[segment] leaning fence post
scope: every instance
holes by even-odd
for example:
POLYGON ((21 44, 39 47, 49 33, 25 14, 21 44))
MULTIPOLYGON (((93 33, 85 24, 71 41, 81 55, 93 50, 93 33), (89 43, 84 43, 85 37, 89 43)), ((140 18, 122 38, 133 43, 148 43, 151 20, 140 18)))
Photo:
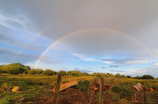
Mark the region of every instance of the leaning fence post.
POLYGON ((57 83, 55 88, 55 92, 54 97, 53 104, 57 104, 58 100, 59 93, 61 82, 62 75, 60 74, 58 74, 57 83))

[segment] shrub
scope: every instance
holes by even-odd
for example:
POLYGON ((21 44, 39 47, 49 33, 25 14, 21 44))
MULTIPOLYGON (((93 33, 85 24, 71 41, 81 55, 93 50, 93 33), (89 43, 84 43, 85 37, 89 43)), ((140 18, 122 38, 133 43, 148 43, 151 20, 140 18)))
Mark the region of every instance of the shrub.
POLYGON ((74 87, 77 89, 81 89, 79 90, 85 91, 89 89, 89 81, 87 80, 83 80, 85 81, 79 81, 77 86, 74 87))
POLYGON ((127 78, 131 78, 132 77, 128 75, 127 78))
POLYGON ((36 69, 32 69, 28 71, 28 74, 32 74, 32 75, 36 74, 36 69))
POLYGON ((111 90, 114 92, 118 93, 121 92, 121 88, 117 86, 113 86, 111 90))
POLYGON ((89 73, 83 72, 85 73, 82 73, 83 76, 89 76, 89 73))
POLYGON ((62 70, 63 71, 59 71, 58 74, 62 74, 60 75, 65 76, 66 75, 66 71, 62 70))
POLYGON ((9 74, 17 74, 21 72, 19 68, 20 67, 11 67, 8 71, 9 74))
POLYGON ((49 69, 48 69, 44 71, 43 70, 43 75, 50 76, 52 76, 55 72, 49 69))
POLYGON ((144 75, 143 74, 142 79, 154 79, 154 77, 150 75, 144 75))
POLYGON ((122 89, 123 93, 122 92, 123 96, 130 96, 134 95, 135 92, 134 92, 130 90, 127 90, 123 85, 122 89))

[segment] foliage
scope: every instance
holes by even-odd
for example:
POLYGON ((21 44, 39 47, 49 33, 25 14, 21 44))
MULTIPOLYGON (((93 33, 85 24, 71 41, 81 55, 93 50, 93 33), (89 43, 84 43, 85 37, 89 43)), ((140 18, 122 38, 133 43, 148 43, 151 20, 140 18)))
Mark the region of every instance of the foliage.
POLYGON ((87 80, 83 80, 85 81, 79 81, 77 86, 74 87, 77 89, 81 89, 79 90, 85 91, 89 89, 89 81, 87 80))
POLYGON ((60 74, 63 76, 67 75, 66 74, 66 71, 62 70, 57 73, 60 74))
POLYGON ((116 73, 118 74, 115 74, 116 79, 117 78, 121 78, 121 77, 120 73, 116 73))
POLYGON ((32 69, 28 71, 28 74, 32 74, 32 75, 36 74, 36 69, 32 69))
POLYGON ((9 74, 16 74, 21 73, 20 69, 22 68, 18 67, 14 66, 16 67, 11 67, 8 71, 9 74))
POLYGON ((2 65, 0 66, 0 70, 4 73, 16 74, 23 73, 27 74, 28 72, 29 69, 30 71, 30 67, 28 66, 23 65, 19 63, 13 63, 6 65, 2 65))
POLYGON ((133 78, 137 79, 142 79, 142 77, 137 75, 137 76, 133 78))
POLYGON ((49 76, 56 75, 56 72, 51 70, 52 69, 45 69, 47 70, 43 71, 43 75, 49 76))
POLYGON ((119 93, 121 92, 121 88, 117 86, 113 86, 111 90, 114 92, 119 93))
POLYGON ((67 75, 77 76, 77 77, 81 75, 81 72, 79 71, 69 71, 68 70, 67 75))
POLYGON ((124 96, 130 96, 135 95, 133 94, 136 93, 131 90, 127 90, 123 85, 122 90, 123 97, 124 96))
POLYGON ((89 73, 84 72, 80 75, 86 76, 89 76, 89 73))
POLYGON ((130 74, 129 76, 128 74, 127 78, 131 78, 130 74))
POLYGON ((43 73, 43 69, 36 69, 36 74, 42 74, 43 73))
POLYGON ((150 75, 144 75, 143 74, 142 79, 154 79, 154 77, 150 75))

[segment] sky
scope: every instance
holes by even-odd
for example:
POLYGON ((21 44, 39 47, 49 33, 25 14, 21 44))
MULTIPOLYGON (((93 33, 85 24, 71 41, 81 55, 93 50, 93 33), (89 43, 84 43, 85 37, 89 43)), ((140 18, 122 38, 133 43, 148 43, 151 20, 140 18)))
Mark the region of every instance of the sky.
POLYGON ((158 40, 158 0, 0 0, 0 64, 19 63, 31 66, 31 68, 51 69, 55 71, 66 70, 64 71, 77 70, 83 72, 94 73, 92 72, 111 73, 115 74, 117 73, 134 76, 138 75, 140 76, 148 74, 158 78, 158 40))

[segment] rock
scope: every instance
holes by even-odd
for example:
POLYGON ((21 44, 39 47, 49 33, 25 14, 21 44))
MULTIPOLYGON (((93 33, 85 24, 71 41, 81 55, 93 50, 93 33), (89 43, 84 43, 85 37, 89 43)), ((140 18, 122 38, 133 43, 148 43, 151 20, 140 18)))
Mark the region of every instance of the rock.
POLYGON ((141 84, 140 83, 136 83, 138 84, 132 86, 139 92, 141 89, 141 84))

